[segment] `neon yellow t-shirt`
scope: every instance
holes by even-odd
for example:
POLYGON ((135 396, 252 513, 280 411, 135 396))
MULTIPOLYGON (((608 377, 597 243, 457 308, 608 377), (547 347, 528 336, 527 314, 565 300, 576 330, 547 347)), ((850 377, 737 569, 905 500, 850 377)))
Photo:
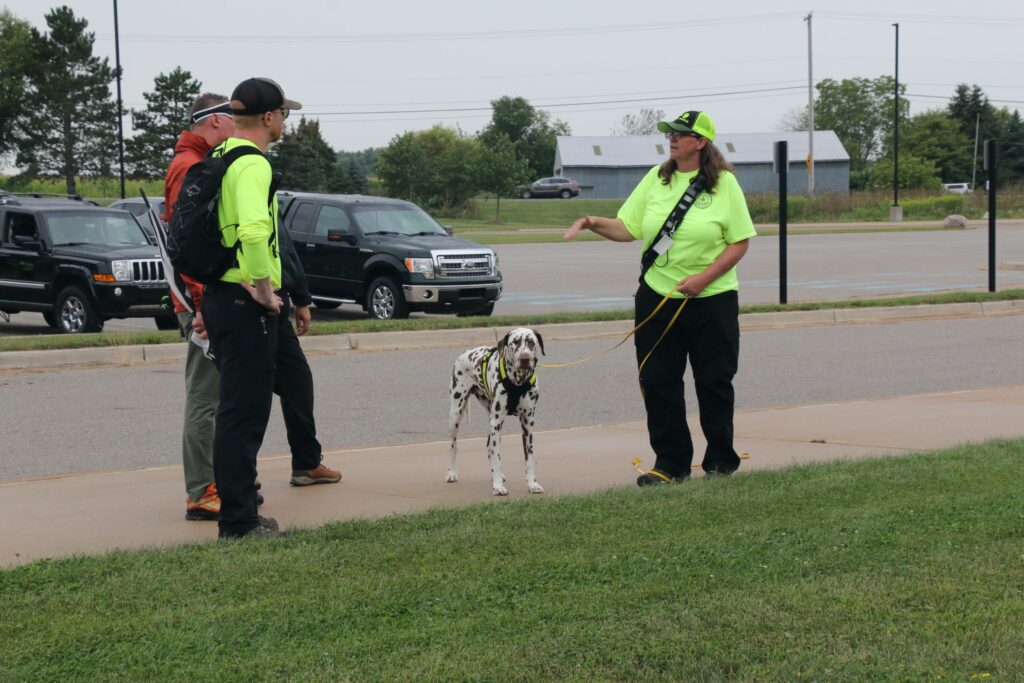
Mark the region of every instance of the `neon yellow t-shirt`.
MULTIPOLYGON (((223 245, 231 246, 240 241, 241 245, 237 252, 239 266, 228 269, 220 280, 227 282, 249 282, 269 277, 275 290, 281 287, 281 266, 278 237, 278 202, 276 194, 268 205, 268 200, 272 179, 272 169, 266 158, 260 155, 250 154, 236 159, 228 168, 223 179, 218 210, 223 245)), ((226 152, 243 145, 257 146, 250 141, 236 138, 230 138, 217 149, 226 152)))
MULTIPOLYGON (((734 175, 724 170, 712 194, 702 192, 686 214, 682 223, 673 236, 673 244, 646 272, 645 281, 653 290, 663 296, 670 293, 674 299, 684 296, 674 289, 680 280, 704 270, 720 256, 727 246, 747 239, 756 235, 743 193, 734 175)), ((697 172, 675 172, 670 185, 664 185, 658 175, 659 166, 655 166, 644 177, 620 209, 617 215, 634 238, 643 241, 643 249, 647 249, 697 172)), ((704 297, 739 289, 736 269, 732 268, 710 284, 697 296, 704 297)))

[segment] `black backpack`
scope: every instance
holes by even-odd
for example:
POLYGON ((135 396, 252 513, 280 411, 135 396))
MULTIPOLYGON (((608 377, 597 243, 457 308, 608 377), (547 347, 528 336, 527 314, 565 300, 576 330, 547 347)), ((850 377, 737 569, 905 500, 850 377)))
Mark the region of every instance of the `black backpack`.
POLYGON ((218 216, 218 206, 223 178, 229 166, 240 157, 251 154, 262 154, 258 148, 244 144, 223 154, 215 154, 219 148, 212 150, 200 161, 189 168, 185 175, 174 209, 168 232, 167 245, 168 256, 176 271, 202 283, 209 284, 217 282, 225 272, 236 264, 238 244, 227 248, 221 242, 221 229, 218 216))

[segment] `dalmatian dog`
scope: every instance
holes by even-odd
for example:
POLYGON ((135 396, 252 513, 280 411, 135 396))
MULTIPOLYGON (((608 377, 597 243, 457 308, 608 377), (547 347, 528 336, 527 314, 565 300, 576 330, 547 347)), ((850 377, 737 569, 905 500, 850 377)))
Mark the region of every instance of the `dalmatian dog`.
POLYGON ((495 348, 477 347, 466 351, 458 357, 454 364, 450 396, 450 457, 446 481, 453 484, 458 478, 456 463, 458 426, 468 411, 469 399, 474 396, 489 412, 489 433, 487 443, 487 451, 492 477, 492 493, 497 496, 508 495, 500 460, 500 433, 506 415, 517 415, 521 426, 526 469, 527 487, 530 493, 541 494, 544 490, 535 478, 533 451, 533 435, 535 408, 539 396, 535 371, 538 360, 538 351, 544 355, 543 339, 539 333, 531 329, 521 327, 509 331, 495 348))

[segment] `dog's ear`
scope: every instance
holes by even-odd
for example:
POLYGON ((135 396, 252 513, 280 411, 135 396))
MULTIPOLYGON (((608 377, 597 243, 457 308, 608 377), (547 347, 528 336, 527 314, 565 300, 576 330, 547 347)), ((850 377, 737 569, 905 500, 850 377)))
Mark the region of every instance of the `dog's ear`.
POLYGON ((497 355, 502 356, 508 343, 510 335, 509 331, 497 344, 497 355))
POLYGON ((544 344, 543 339, 540 333, 534 328, 533 332, 537 339, 539 344, 542 355, 546 355, 544 348, 544 344))

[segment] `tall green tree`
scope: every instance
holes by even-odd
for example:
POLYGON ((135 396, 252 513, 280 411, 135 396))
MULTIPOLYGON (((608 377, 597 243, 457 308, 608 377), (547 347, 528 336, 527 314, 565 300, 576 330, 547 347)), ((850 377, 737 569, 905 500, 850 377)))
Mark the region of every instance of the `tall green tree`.
POLYGON ((15 122, 24 114, 25 93, 28 86, 26 73, 31 57, 31 26, 28 22, 17 17, 5 8, 0 11, 0 44, 3 48, 0 52, 0 159, 14 151, 15 122))
POLYGON ((377 167, 377 175, 383 184, 385 192, 390 196, 404 198, 410 201, 416 201, 424 194, 427 183, 424 170, 427 160, 426 150, 419 142, 415 132, 406 132, 393 138, 387 147, 380 152, 377 167))
POLYGON ((131 110, 132 124, 137 134, 126 142, 126 158, 132 176, 147 178, 160 178, 164 176, 168 164, 173 156, 174 146, 181 131, 191 127, 189 112, 192 104, 201 91, 201 83, 192 77, 190 72, 177 67, 171 73, 158 75, 154 81, 154 89, 143 94, 146 104, 144 109, 131 110))
POLYGON ((1001 182, 1024 182, 1024 121, 1016 109, 1011 116, 1004 132, 999 155, 1001 160, 1000 171, 1001 182))
MULTIPOLYGON (((914 189, 937 190, 941 189, 941 182, 938 169, 932 160, 901 153, 899 160, 899 187, 905 189, 914 189)), ((892 156, 886 156, 876 161, 869 169, 865 186, 870 189, 887 190, 892 187, 894 171, 894 162, 892 156)))
POLYGON ((69 194, 76 194, 76 175, 109 175, 117 157, 117 105, 112 99, 109 86, 115 75, 106 58, 100 59, 93 55, 94 34, 86 32, 88 21, 76 18, 69 6, 52 9, 45 17, 49 32, 42 35, 35 27, 31 29, 32 58, 27 68, 26 113, 18 120, 16 136, 17 154, 16 163, 32 176, 64 176, 69 194))
MULTIPOLYGON (((888 75, 873 79, 857 78, 840 80, 826 79, 815 85, 818 92, 815 103, 815 129, 820 130, 834 130, 850 156, 851 180, 863 176, 870 162, 880 157, 893 139, 894 97, 894 79, 888 75)), ((901 130, 909 114, 909 104, 905 98, 901 97, 899 114, 901 130)), ((901 95, 905 90, 905 85, 900 86, 901 95)))
POLYGON ((517 158, 515 146, 506 136, 499 136, 491 147, 479 146, 476 173, 478 188, 485 192, 494 193, 496 201, 495 223, 500 223, 500 198, 514 195, 519 186, 529 181, 530 170, 524 159, 517 158))
POLYGON ((505 96, 492 101, 492 118, 488 125, 479 133, 478 140, 487 147, 493 147, 501 135, 506 136, 515 146, 517 157, 526 161, 533 177, 549 175, 553 168, 557 136, 570 134, 569 124, 557 119, 552 121, 548 113, 534 108, 525 98, 505 96))
POLYGON ((477 189, 476 162, 479 143, 458 130, 440 125, 424 131, 408 132, 393 139, 390 145, 380 153, 377 168, 377 175, 383 183, 387 194, 410 199, 432 209, 447 211, 462 209, 477 189))
POLYGON ((318 120, 308 120, 303 116, 296 126, 287 128, 281 140, 269 151, 275 170, 282 173, 282 189, 312 192, 337 191, 337 172, 336 154, 323 137, 318 120))
POLYGON ((937 170, 942 182, 964 182, 971 178, 972 167, 973 139, 967 136, 958 122, 949 116, 948 112, 941 110, 931 110, 913 116, 900 135, 900 163, 902 172, 904 155, 932 161, 937 170))

